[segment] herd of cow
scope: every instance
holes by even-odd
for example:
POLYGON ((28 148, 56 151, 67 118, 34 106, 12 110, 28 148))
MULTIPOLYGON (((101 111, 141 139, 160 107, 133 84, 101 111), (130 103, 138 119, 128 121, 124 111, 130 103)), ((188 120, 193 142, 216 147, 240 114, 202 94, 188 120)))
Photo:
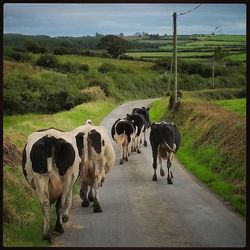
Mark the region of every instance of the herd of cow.
MULTIPOLYGON (((22 160, 23 173, 27 181, 36 192, 38 196, 43 210, 44 220, 43 239, 51 241, 50 222, 50 205, 56 202, 56 212, 57 218, 55 228, 55 232, 61 233, 65 232, 62 225, 68 221, 68 216, 72 201, 73 186, 77 179, 80 178, 80 195, 83 207, 89 206, 89 202, 93 202, 93 212, 103 212, 99 202, 99 189, 104 181, 106 175, 114 165, 115 161, 115 153, 107 129, 102 126, 96 126, 92 124, 91 120, 87 120, 84 125, 67 132, 52 128, 37 131, 28 136, 26 144, 23 151, 22 160)), ((124 161, 128 161, 129 156, 133 152, 141 153, 141 144, 143 138, 143 145, 147 147, 146 133, 149 128, 151 129, 150 136, 150 141, 152 149, 154 174, 152 180, 157 181, 156 171, 158 158, 160 166, 160 176, 165 175, 162 165, 162 159, 167 160, 167 165, 168 171, 167 182, 171 185, 173 176, 169 169, 171 166, 173 155, 178 149, 180 145, 180 134, 175 124, 163 121, 151 123, 149 115, 149 108, 134 108, 131 114, 127 114, 126 118, 116 120, 111 129, 112 138, 119 147, 121 152, 120 164, 124 164, 124 161)))

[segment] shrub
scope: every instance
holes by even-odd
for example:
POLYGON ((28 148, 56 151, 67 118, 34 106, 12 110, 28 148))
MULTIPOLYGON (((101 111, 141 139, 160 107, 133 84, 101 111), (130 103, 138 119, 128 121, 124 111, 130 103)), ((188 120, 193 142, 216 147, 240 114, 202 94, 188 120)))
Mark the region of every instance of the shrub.
POLYGON ((12 52, 7 55, 7 56, 12 59, 18 62, 26 62, 30 61, 31 57, 31 56, 26 53, 18 52, 12 52))
POLYGON ((79 89, 84 86, 82 83, 83 78, 79 76, 74 78, 52 72, 48 73, 42 73, 41 75, 32 77, 26 74, 15 71, 11 74, 5 75, 4 80, 3 93, 4 91, 4 114, 14 114, 37 113, 52 113, 64 110, 68 110, 77 105, 90 100, 90 98, 86 94, 82 94, 79 89))
POLYGON ((56 57, 52 54, 45 54, 41 55, 39 59, 37 61, 37 65, 40 66, 51 68, 57 68, 59 65, 59 63, 56 57))
POLYGON ((89 70, 89 65, 85 64, 80 64, 79 67, 79 71, 82 72, 88 72, 89 70))
POLYGON ((103 63, 98 69, 99 72, 104 73, 111 72, 116 70, 116 66, 114 64, 110 63, 103 63))

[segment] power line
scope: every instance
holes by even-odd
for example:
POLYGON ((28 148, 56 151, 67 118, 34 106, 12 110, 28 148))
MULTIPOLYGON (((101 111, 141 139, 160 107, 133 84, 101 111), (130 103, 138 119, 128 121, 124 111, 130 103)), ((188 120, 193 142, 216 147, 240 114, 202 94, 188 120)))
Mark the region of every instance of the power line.
POLYGON ((188 11, 183 13, 180 13, 178 16, 187 14, 188 13, 200 7, 202 4, 199 4, 199 5, 188 11))

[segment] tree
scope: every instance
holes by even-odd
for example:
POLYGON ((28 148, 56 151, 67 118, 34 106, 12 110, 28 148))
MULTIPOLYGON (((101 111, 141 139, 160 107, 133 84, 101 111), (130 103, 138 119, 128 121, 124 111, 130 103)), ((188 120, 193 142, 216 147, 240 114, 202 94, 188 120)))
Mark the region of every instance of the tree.
POLYGON ((107 49, 108 54, 110 54, 113 58, 117 58, 118 56, 123 54, 127 51, 128 47, 128 41, 124 39, 114 35, 107 35, 103 37, 102 36, 99 46, 100 47, 107 49))
POLYGON ((217 47, 216 49, 215 47, 214 54, 214 59, 217 60, 222 60, 227 54, 223 49, 222 47, 217 47))

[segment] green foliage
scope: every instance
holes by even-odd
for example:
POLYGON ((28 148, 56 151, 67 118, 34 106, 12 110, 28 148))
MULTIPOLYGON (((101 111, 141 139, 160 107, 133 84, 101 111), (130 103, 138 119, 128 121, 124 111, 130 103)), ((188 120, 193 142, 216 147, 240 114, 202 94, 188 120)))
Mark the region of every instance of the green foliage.
MULTIPOLYGON (((35 192, 31 190, 24 177, 22 173, 21 167, 11 167, 5 165, 3 169, 4 178, 3 179, 3 201, 3 221, 4 225, 3 242, 5 246, 48 246, 48 243, 44 241, 41 241, 42 236, 43 218, 41 207, 39 201, 34 194, 35 192)), ((55 222, 55 211, 51 212, 52 218, 51 224, 54 226, 55 222)), ((52 205, 52 211, 54 208, 52 205)))
POLYGON ((41 66, 49 68, 57 68, 59 64, 59 63, 56 57, 52 54, 43 54, 45 55, 41 55, 40 57, 37 61, 37 65, 40 66, 41 66))
POLYGON ((9 54, 8 53, 7 57, 16 61, 17 62, 26 62, 30 61, 31 57, 26 53, 18 52, 13 52, 9 54))
POLYGON ((117 58, 118 56, 123 54, 127 51, 128 47, 128 41, 124 39, 114 35, 108 35, 103 37, 102 36, 99 46, 101 48, 103 48, 107 49, 108 54, 110 54, 113 58, 117 58))
POLYGON ((8 73, 4 77, 3 95, 4 99, 3 103, 4 107, 4 114, 13 114, 36 113, 52 113, 64 110, 68 110, 79 104, 90 100, 88 96, 81 93, 79 90, 85 87, 82 76, 73 76, 69 75, 68 77, 64 75, 56 74, 52 72, 45 72, 37 76, 33 76, 27 73, 23 73, 17 70, 8 73))
POLYGON ((116 70, 116 66, 114 64, 110 63, 103 63, 98 69, 99 72, 104 73, 111 72, 116 70))
POLYGON ((45 48, 39 47, 38 43, 35 41, 31 39, 27 39, 26 41, 25 39, 24 45, 25 49, 27 52, 38 53, 44 53, 48 51, 45 48))

